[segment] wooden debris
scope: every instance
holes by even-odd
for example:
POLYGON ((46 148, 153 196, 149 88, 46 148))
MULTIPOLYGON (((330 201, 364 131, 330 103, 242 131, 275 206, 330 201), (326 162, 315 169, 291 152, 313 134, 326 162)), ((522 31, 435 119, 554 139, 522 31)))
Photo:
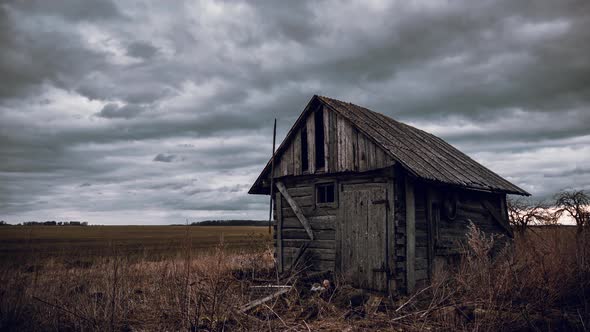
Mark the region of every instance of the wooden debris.
POLYGON ((241 307, 239 311, 241 314, 255 307, 265 303, 277 297, 290 291, 293 286, 283 285, 267 285, 265 286, 252 286, 251 289, 255 294, 266 293, 270 293, 270 294, 258 299, 252 301, 241 307))

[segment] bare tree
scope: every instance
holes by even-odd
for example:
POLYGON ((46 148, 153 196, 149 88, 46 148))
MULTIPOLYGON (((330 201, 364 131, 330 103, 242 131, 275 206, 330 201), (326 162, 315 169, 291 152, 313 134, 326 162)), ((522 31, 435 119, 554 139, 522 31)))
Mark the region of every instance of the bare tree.
POLYGON ((551 212, 547 203, 543 201, 533 201, 520 198, 514 199, 510 197, 507 201, 508 214, 510 223, 514 226, 516 230, 523 234, 528 226, 542 224, 553 224, 557 221, 555 215, 551 212))
POLYGON ((558 209, 555 214, 559 216, 566 214, 573 218, 576 222, 578 234, 590 223, 590 198, 589 194, 582 190, 575 191, 566 191, 564 190, 555 195, 555 205, 558 209))

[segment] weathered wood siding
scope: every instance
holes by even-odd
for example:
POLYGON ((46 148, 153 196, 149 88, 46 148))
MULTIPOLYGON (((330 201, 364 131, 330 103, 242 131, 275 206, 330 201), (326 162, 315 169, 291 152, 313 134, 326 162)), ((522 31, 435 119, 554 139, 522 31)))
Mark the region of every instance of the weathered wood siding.
POLYGON ((394 225, 395 247, 394 251, 395 259, 395 269, 393 272, 393 277, 397 286, 397 290, 401 293, 405 293, 407 289, 406 286, 406 266, 407 262, 406 257, 406 208, 405 177, 403 176, 403 172, 396 172, 396 175, 393 181, 394 191, 394 225))
POLYGON ((426 188, 421 184, 415 186, 415 256, 415 277, 416 285, 422 285, 428 281, 428 225, 426 199, 426 188))
MULTIPOLYGON (((451 187, 446 187, 435 186, 418 180, 414 186, 414 202, 415 234, 414 261, 413 268, 416 287, 424 286, 430 279, 437 269, 447 269, 453 266, 459 261, 461 250, 466 243, 469 222, 473 222, 477 227, 489 236, 493 235, 497 237, 494 250, 498 251, 506 245, 510 239, 509 232, 492 215, 484 206, 483 201, 489 202, 500 216, 506 217, 505 194, 493 194, 451 187), (446 196, 457 197, 457 214, 455 220, 450 220, 443 211, 443 202, 446 196), (432 209, 433 204, 438 204, 440 213, 436 224, 432 209)), ((395 267, 394 278, 399 292, 407 293, 407 244, 408 238, 406 218, 407 214, 405 183, 403 172, 399 172, 394 181, 395 241, 395 267)))
MULTIPOLYGON (((307 233, 286 200, 281 195, 277 195, 275 206, 275 247, 278 261, 280 261, 285 270, 289 268, 295 259, 300 248, 309 241, 309 245, 305 252, 304 256, 301 260, 313 270, 338 270, 339 257, 341 253, 339 234, 339 212, 343 207, 343 202, 340 196, 340 186, 345 185, 371 183, 383 185, 384 190, 389 190, 391 181, 390 174, 385 171, 369 174, 360 174, 354 177, 347 176, 327 175, 317 177, 313 176, 305 176, 285 178, 284 183, 289 194, 297 204, 309 222, 313 231, 315 239, 311 242, 307 233), (315 184, 332 181, 336 182, 336 203, 332 206, 315 205, 315 184), (278 257, 282 251, 282 258, 278 257), (281 211, 276 211, 279 206, 281 211)), ((391 224, 391 229, 393 233, 393 216, 387 216, 387 222, 391 224)))
MULTIPOLYGON (((309 178, 285 182, 289 195, 293 198, 308 220, 313 231, 315 239, 310 242, 300 261, 314 270, 334 270, 335 265, 336 246, 335 242, 336 232, 336 223, 337 207, 315 207, 314 194, 316 179, 309 178)), ((280 213, 282 220, 282 229, 278 237, 278 229, 275 235, 275 248, 281 247, 283 255, 281 260, 284 269, 288 269, 295 259, 299 249, 309 241, 309 237, 302 225, 285 199, 281 195, 281 209, 280 213), (278 243, 280 237, 281 244, 278 243)))
POLYGON ((387 196, 388 186, 387 182, 376 183, 369 182, 357 184, 341 184, 340 196, 341 204, 338 219, 339 224, 338 229, 340 235, 341 269, 347 278, 352 281, 352 286, 377 291, 387 291, 388 283, 387 267, 388 263, 387 250, 387 226, 388 221, 387 210, 387 196))
POLYGON ((496 252, 505 246, 510 238, 507 231, 492 215, 489 210, 485 208, 482 202, 489 201, 499 215, 505 216, 505 208, 502 202, 505 196, 502 194, 496 194, 476 192, 467 190, 455 190, 458 199, 457 208, 457 215, 455 220, 451 220, 441 211, 440 220, 438 226, 434 225, 437 236, 434 240, 434 263, 433 270, 445 268, 449 264, 455 264, 461 251, 462 246, 466 244, 466 235, 469 229, 468 227, 471 222, 488 236, 495 236, 496 238, 494 249, 496 252))
POLYGON ((275 166, 275 177, 281 177, 293 175, 324 173, 333 173, 351 171, 363 172, 383 168, 394 164, 394 160, 366 136, 353 127, 350 121, 324 107, 323 112, 324 138, 325 164, 324 169, 316 169, 315 126, 313 112, 304 121, 307 134, 309 167, 307 172, 302 169, 301 144, 301 127, 297 129, 290 141, 285 142, 285 149, 278 155, 275 166))

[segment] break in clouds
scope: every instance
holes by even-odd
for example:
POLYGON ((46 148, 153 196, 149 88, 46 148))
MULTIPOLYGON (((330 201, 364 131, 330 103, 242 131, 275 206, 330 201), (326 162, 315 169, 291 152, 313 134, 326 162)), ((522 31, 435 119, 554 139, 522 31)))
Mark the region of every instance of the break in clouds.
POLYGON ((225 1, 149 2, 103 1, 12 1, 0 5, 0 219, 12 222, 31 220, 83 220, 104 224, 162 224, 216 218, 266 218, 268 197, 247 195, 247 190, 271 155, 273 117, 279 118, 279 141, 314 93, 359 104, 436 134, 540 199, 562 189, 590 189, 590 5, 587 1, 426 1, 290 2, 280 6, 274 1, 225 1))

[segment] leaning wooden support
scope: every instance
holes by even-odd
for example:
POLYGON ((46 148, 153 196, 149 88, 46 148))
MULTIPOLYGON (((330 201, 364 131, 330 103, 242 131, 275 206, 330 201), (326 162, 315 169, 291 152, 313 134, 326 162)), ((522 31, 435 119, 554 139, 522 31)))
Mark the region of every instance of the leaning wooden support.
POLYGON ((295 214, 303 226, 305 230, 309 236, 310 240, 314 240, 313 232, 309 223, 307 219, 298 205, 292 197, 291 197, 283 183, 277 180, 276 185, 280 192, 288 203, 295 214))

